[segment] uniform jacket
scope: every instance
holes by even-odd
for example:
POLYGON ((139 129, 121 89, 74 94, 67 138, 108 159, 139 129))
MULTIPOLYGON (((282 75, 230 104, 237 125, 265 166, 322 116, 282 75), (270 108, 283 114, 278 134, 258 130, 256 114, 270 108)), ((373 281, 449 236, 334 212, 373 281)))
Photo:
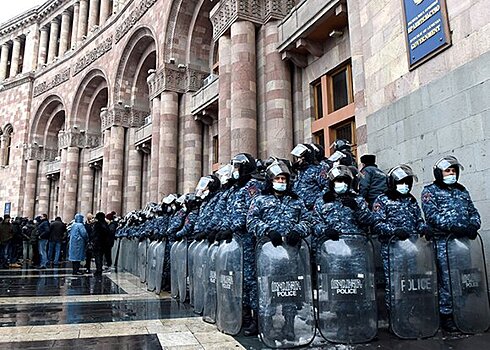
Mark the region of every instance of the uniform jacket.
POLYGON ((361 171, 362 175, 359 184, 359 192, 362 197, 364 197, 367 202, 372 204, 377 197, 387 191, 387 178, 386 174, 379 169, 376 165, 369 165, 364 167, 361 171))
POLYGON ((293 190, 304 202, 309 211, 314 205, 317 199, 321 197, 323 189, 322 182, 325 182, 326 180, 325 176, 322 177, 322 166, 318 164, 311 164, 305 169, 303 169, 298 172, 298 176, 293 184, 293 190))

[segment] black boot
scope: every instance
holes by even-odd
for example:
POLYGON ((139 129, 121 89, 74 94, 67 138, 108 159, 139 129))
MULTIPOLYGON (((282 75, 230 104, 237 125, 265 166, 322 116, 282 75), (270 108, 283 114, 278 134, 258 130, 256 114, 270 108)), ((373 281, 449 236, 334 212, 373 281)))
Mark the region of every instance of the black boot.
POLYGON ((248 325, 243 327, 243 332, 244 336, 254 336, 258 334, 258 324, 257 315, 256 313, 252 313, 250 317, 250 320, 248 325))
POLYGON ((458 332, 458 329, 455 324, 453 319, 453 315, 451 314, 440 314, 441 326, 441 328, 447 332, 458 332))

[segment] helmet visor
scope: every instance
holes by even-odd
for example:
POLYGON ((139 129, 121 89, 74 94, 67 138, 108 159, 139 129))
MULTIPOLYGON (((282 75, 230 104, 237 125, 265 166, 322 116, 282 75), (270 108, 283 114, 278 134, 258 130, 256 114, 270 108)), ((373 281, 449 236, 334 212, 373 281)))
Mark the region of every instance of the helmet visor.
POLYGON ((277 161, 274 161, 266 170, 267 175, 270 180, 274 179, 277 176, 281 174, 290 175, 289 169, 285 163, 277 161))
POLYGON ((230 179, 232 175, 233 167, 231 164, 228 164, 220 168, 216 171, 216 175, 220 180, 221 183, 224 184, 230 179))
POLYGON ((334 166, 328 173, 328 177, 332 182, 336 179, 341 177, 345 178, 349 178, 352 181, 353 177, 352 173, 348 167, 344 165, 334 166))
POLYGON ((336 151, 327 159, 332 162, 336 162, 345 157, 347 156, 343 153, 339 151, 336 151))
POLYGON ((196 196, 201 196, 206 189, 207 189, 210 182, 213 180, 207 177, 201 177, 196 187, 195 192, 196 196))
POLYGON ((397 182, 403 179, 409 177, 413 177, 414 181, 418 181, 418 177, 414 174, 413 170, 407 165, 402 165, 394 167, 389 173, 389 177, 390 176, 397 182))
POLYGON ((167 196, 163 199, 163 203, 167 205, 171 204, 171 203, 177 199, 177 197, 173 194, 171 194, 167 196))
POLYGON ((303 156, 308 150, 308 148, 306 146, 302 144, 298 144, 290 153, 294 156, 299 158, 303 156))
POLYGON ((439 161, 436 162, 435 167, 443 171, 451 167, 457 166, 460 170, 464 170, 464 168, 455 157, 451 156, 441 158, 439 161))

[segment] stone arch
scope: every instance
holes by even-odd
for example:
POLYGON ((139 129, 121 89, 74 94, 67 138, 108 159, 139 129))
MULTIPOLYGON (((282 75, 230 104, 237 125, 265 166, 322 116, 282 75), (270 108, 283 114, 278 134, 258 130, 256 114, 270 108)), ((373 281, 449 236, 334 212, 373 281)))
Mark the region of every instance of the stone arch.
POLYGON ((146 80, 148 76, 148 70, 152 69, 156 69, 157 56, 158 52, 154 33, 151 29, 145 26, 141 26, 134 30, 127 42, 118 66, 114 87, 114 102, 124 105, 130 105, 139 110, 143 104, 143 110, 149 109, 149 102, 148 98, 149 94, 148 87, 146 80))
POLYGON ((197 3, 192 0, 174 0, 171 10, 170 17, 166 32, 166 40, 164 49, 167 63, 170 58, 175 58, 177 63, 183 63, 196 69, 207 71, 211 71, 213 52, 213 31, 212 24, 209 18, 209 13, 216 3, 208 1, 200 0, 197 3))
POLYGON ((3 129, 2 131, 0 128, 1 144, 1 165, 5 166, 9 165, 10 161, 11 147, 12 141, 13 127, 9 122, 3 129))
POLYGON ((76 93, 72 109, 72 117, 70 121, 70 126, 77 126, 81 130, 93 135, 101 135, 101 123, 100 114, 102 108, 106 108, 109 104, 109 88, 107 76, 101 69, 93 69, 86 74, 79 86, 76 93))
POLYGON ((35 114, 29 135, 29 142, 32 143, 44 144, 46 131, 48 128, 52 120, 53 114, 55 115, 61 112, 63 113, 63 118, 64 120, 65 109, 65 105, 61 97, 57 95, 50 95, 41 103, 35 114))

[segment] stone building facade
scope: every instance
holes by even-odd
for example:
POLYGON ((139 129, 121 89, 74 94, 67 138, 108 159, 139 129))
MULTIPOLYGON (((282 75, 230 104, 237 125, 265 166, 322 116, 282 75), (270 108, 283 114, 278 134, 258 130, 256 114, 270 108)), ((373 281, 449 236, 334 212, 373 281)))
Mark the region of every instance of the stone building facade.
POLYGON ((415 190, 431 180, 432 163, 443 154, 454 153, 466 166, 462 181, 468 185, 483 216, 485 230, 490 228, 486 218, 490 212, 490 184, 488 155, 490 151, 489 105, 490 29, 486 14, 490 0, 445 0, 452 45, 415 69, 409 66, 401 0, 51 0, 0 25, 0 125, 1 131, 0 206, 10 203, 12 215, 32 216, 43 212, 70 220, 76 212, 111 210, 121 213, 141 207, 148 201, 160 201, 164 194, 192 190, 200 176, 209 173, 241 151, 263 158, 273 155, 286 158, 295 143, 316 141, 327 146, 337 137, 349 138, 356 146, 357 154, 376 153, 384 170, 403 161, 412 165, 421 179, 415 190))

